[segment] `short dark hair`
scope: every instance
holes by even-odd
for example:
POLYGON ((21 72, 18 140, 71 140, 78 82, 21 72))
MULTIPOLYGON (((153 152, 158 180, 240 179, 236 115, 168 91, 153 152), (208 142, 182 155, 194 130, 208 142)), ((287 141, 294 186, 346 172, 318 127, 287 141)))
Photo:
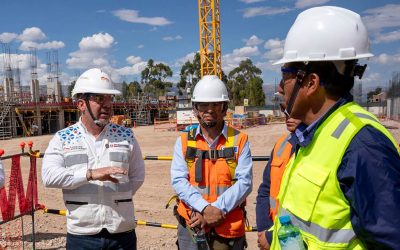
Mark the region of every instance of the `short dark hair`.
POLYGON ((330 61, 312 61, 307 63, 297 62, 289 63, 289 66, 295 68, 306 71, 306 75, 313 73, 319 75, 321 85, 324 87, 328 95, 335 97, 341 97, 345 96, 349 94, 354 85, 354 76, 348 74, 344 75, 339 73, 334 63, 330 61))

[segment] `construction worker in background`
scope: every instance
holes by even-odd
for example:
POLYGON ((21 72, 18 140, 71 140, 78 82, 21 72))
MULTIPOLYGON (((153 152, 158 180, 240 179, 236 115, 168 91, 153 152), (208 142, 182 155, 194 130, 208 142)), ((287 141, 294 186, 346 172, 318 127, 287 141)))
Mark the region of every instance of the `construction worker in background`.
POLYGON ((399 249, 400 243, 400 159, 397 144, 390 133, 379 122, 376 117, 353 102, 350 92, 354 84, 354 77, 361 78, 366 67, 357 63, 359 59, 373 56, 369 51, 369 44, 367 31, 359 15, 349 10, 331 6, 323 6, 309 9, 300 13, 286 37, 283 58, 275 64, 284 64, 281 70, 286 110, 290 117, 302 121, 295 133, 295 143, 296 151, 286 167, 282 180, 279 195, 279 207, 274 222, 271 249, 280 249, 277 233, 281 226, 278 218, 283 215, 290 216, 292 224, 300 230, 303 240, 309 249, 399 249))
POLYGON ((76 101, 77 106, 81 113, 79 121, 75 124, 57 132, 49 144, 44 156, 42 170, 42 177, 45 187, 58 188, 63 189, 63 197, 67 210, 67 249, 136 249, 137 244, 136 239, 134 209, 132 197, 143 183, 145 174, 144 163, 139 145, 131 129, 110 123, 112 97, 121 93, 114 88, 109 76, 99 69, 95 68, 86 71, 79 77, 72 91, 72 96, 76 101))
POLYGON ((297 127, 302 121, 291 118, 285 114, 285 105, 283 102, 283 83, 282 81, 278 88, 278 92, 274 95, 279 98, 281 109, 285 115, 286 128, 290 133, 285 132, 278 139, 271 153, 270 158, 264 170, 262 182, 258 189, 258 194, 256 200, 256 221, 258 232, 258 246, 261 250, 268 249, 272 241, 272 232, 267 230, 272 227, 274 218, 277 212, 277 209, 279 205, 277 198, 280 188, 281 180, 286 166, 295 149, 292 145, 295 131, 297 127))
POLYGON ((252 189, 252 162, 247 135, 227 125, 224 120, 228 107, 229 98, 225 85, 217 76, 207 75, 200 80, 195 87, 192 98, 193 110, 199 121, 199 126, 180 136, 176 141, 171 169, 171 181, 179 199, 179 203, 177 207, 178 227, 178 245, 180 250, 201 249, 208 249, 204 242, 202 234, 204 233, 209 249, 244 249, 246 244, 245 237, 245 214, 244 205, 245 199, 250 193, 252 189))

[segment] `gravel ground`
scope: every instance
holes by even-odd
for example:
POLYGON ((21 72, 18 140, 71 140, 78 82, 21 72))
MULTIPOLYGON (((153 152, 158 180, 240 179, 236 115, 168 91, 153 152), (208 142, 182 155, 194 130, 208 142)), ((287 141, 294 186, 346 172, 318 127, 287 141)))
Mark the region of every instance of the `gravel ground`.
MULTIPOLYGON (((154 222, 172 224, 177 225, 171 209, 165 209, 165 204, 174 193, 170 184, 170 161, 146 161, 146 178, 143 185, 134 197, 135 210, 137 219, 154 222)), ((35 214, 35 249, 65 249, 66 237, 66 222, 64 216, 51 214, 46 214, 39 210, 35 214)), ((32 219, 29 215, 0 226, 0 249, 32 249, 32 219)), ((160 132, 155 132, 152 126, 135 128, 134 131, 142 149, 143 155, 172 155, 173 146, 179 133, 170 131, 160 132)), ((176 239, 176 230, 139 225, 136 229, 138 240, 138 249, 152 250, 161 249, 176 249, 175 243, 176 239)), ((271 124, 244 130, 250 137, 252 156, 264 156, 269 154, 279 135, 285 131, 285 126, 281 124, 271 124)), ((44 188, 40 179, 41 159, 38 159, 38 181, 39 203, 44 204, 49 208, 58 209, 64 209, 61 190, 44 188)), ((22 141, 34 141, 34 148, 44 152, 52 135, 22 138, 0 141, 0 148, 4 149, 7 155, 21 152, 18 145, 22 141)), ((255 226, 255 204, 256 192, 261 180, 265 162, 254 162, 254 180, 253 191, 247 199, 247 208, 250 224, 255 226)), ((393 134, 397 141, 400 141, 399 122, 387 120, 382 122, 389 127, 389 131, 393 134)), ((25 189, 26 189, 29 170, 29 163, 27 158, 22 158, 21 163, 25 189)), ((250 232, 246 234, 250 249, 257 249, 256 233, 250 232)), ((9 176, 10 160, 5 160, 6 175, 9 176)), ((18 204, 16 211, 18 215, 18 204)))

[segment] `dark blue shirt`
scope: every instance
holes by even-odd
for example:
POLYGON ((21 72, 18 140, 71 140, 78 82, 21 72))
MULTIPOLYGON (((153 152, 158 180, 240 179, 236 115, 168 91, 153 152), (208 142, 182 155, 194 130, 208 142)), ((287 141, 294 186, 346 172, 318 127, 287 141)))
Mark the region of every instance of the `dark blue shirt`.
MULTIPOLYGON (((354 230, 357 236, 367 249, 400 249, 400 157, 395 147, 389 139, 379 131, 371 126, 365 126, 354 137, 346 150, 341 163, 338 169, 337 176, 341 189, 345 197, 349 202, 351 213, 351 222, 354 230)), ((308 126, 301 124, 298 128, 293 139, 297 149, 308 145, 311 141, 316 130, 327 117, 340 106, 352 101, 352 95, 341 99, 324 115, 312 124, 308 126)), ((269 185, 264 185, 265 179, 259 189, 264 196, 267 192, 269 198, 269 185)), ((256 212, 258 216, 263 209, 257 204, 256 212)), ((265 223, 260 222, 261 229, 265 227, 265 223)), ((259 220, 257 218, 257 228, 259 225, 259 220)), ((260 202, 257 196, 257 203, 260 202)))

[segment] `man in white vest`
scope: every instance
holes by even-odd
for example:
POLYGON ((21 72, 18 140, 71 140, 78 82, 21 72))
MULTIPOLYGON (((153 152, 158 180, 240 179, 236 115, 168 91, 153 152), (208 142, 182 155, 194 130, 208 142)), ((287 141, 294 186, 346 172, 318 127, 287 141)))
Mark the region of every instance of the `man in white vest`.
POLYGON ((131 129, 109 123, 111 112, 111 104, 113 96, 121 93, 114 88, 109 76, 98 68, 86 70, 78 79, 72 91, 72 96, 76 101, 77 107, 81 113, 79 121, 75 124, 57 132, 49 144, 43 160, 42 177, 45 186, 52 188, 61 188, 67 212, 67 249, 136 249, 137 244, 136 239, 134 209, 132 198, 135 193, 143 183, 145 174, 144 163, 139 145, 131 129))

